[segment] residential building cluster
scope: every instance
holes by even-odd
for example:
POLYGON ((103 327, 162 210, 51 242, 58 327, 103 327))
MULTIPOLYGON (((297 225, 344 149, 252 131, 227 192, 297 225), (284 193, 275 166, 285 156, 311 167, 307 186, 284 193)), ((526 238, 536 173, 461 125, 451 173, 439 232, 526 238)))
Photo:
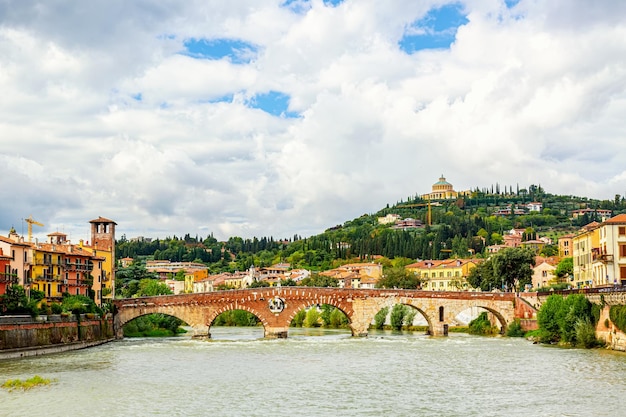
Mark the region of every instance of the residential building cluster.
POLYGON ((571 248, 571 255, 573 259, 573 270, 572 285, 576 287, 604 287, 616 285, 626 285, 626 214, 620 214, 606 220, 601 223, 593 222, 585 226, 577 233, 566 238, 567 242, 563 241, 563 247, 571 248))
POLYGON ((0 236, 0 295, 6 293, 7 286, 16 284, 23 286, 28 293, 34 289, 43 292, 46 303, 60 302, 64 294, 90 296, 90 290, 93 291, 95 302, 99 305, 108 298, 112 298, 115 290, 115 221, 100 217, 91 221, 91 241, 74 244, 69 241, 66 234, 58 232, 50 233, 46 242, 32 241, 30 231, 27 239, 21 236, 12 228, 7 237, 0 236))

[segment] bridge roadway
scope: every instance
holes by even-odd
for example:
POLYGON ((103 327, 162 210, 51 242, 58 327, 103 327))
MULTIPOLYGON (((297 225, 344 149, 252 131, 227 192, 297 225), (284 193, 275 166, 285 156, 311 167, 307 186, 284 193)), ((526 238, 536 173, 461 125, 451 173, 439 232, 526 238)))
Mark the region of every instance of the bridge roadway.
POLYGON ((515 293, 469 292, 445 292, 409 290, 296 287, 267 287, 248 289, 113 300, 115 306, 114 325, 117 338, 123 338, 122 326, 131 320, 140 316, 153 313, 163 313, 181 319, 194 329, 194 337, 210 337, 209 328, 217 316, 228 310, 245 310, 257 316, 264 327, 265 338, 287 338, 289 325, 297 312, 314 305, 330 304, 346 314, 353 336, 366 336, 376 313, 385 307, 401 304, 411 306, 424 316, 428 324, 428 334, 435 336, 446 336, 448 328, 459 314, 472 307, 481 307, 491 312, 498 321, 503 333, 515 317, 528 317, 532 309, 527 303, 521 302, 515 293))

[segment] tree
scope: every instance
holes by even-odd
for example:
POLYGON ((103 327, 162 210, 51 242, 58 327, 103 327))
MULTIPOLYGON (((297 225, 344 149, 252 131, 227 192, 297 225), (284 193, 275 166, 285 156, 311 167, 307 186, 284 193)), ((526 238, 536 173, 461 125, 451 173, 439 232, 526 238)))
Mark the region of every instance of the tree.
POLYGON ((537 313, 537 321, 539 328, 539 338, 541 342, 548 343, 557 342, 560 338, 560 328, 559 324, 562 320, 563 311, 562 306, 564 298, 559 295, 550 295, 537 313))
POLYGON ((299 282, 303 286, 318 287, 337 287, 338 285, 337 280, 331 277, 314 273, 309 277, 303 279, 299 282))
POLYGON ((495 277, 500 279, 505 288, 512 289, 517 289, 531 283, 532 271, 532 267, 535 263, 535 254, 533 250, 529 248, 517 248, 507 248, 500 251, 495 254, 492 259, 492 263, 495 277))
POLYGON ((81 295, 68 295, 63 298, 62 305, 63 310, 76 314, 93 313, 100 312, 94 301, 88 297, 81 295))
POLYGON ((268 282, 266 281, 254 281, 247 287, 250 288, 255 288, 268 287, 270 286, 268 282))
POLYGON ((403 325, 405 313, 405 306, 401 304, 396 304, 392 309, 391 313, 390 318, 391 327, 396 330, 401 330, 403 325))
POLYGON ((116 294, 125 297, 130 297, 136 293, 138 288, 137 287, 139 281, 145 279, 151 279, 155 280, 159 278, 155 273, 148 271, 144 265, 138 262, 134 262, 125 268, 121 268, 116 271, 116 294), (127 288, 131 286, 134 288, 127 288))
POLYGON ((385 307, 383 308, 377 312, 374 318, 374 325, 375 329, 383 329, 386 321, 386 317, 387 317, 389 311, 389 307, 385 307))
POLYGON ((540 255, 547 257, 557 256, 558 254, 558 245, 546 245, 540 250, 540 255))
POLYGON ((320 322, 320 314, 316 306, 311 306, 313 307, 310 307, 306 314, 303 324, 304 327, 319 327, 320 325, 319 320, 320 322))
POLYGON ((468 284, 474 288, 479 288, 483 291, 488 291, 494 288, 497 288, 500 284, 496 283, 497 279, 494 275, 494 271, 491 258, 480 263, 474 268, 470 270, 467 279, 468 284))
POLYGON ((550 295, 537 314, 537 320, 539 327, 539 337, 541 342, 548 343, 562 342, 572 345, 577 345, 585 347, 590 347, 596 345, 594 328, 597 319, 593 312, 594 308, 593 304, 582 294, 571 294, 565 299, 559 295, 550 295), (593 336, 589 334, 593 332, 593 336))
POLYGON ((165 295, 172 294, 171 290, 166 284, 154 279, 143 279, 139 281, 138 290, 136 294, 138 296, 150 296, 165 295))
POLYGON ((414 289, 420 288, 421 284, 421 280, 416 275, 402 267, 393 267, 385 270, 384 276, 377 282, 376 286, 379 288, 391 288, 414 289))
POLYGON ((561 281, 573 274, 573 257, 567 257, 562 259, 558 264, 555 270, 555 274, 559 279, 561 281))
POLYGON ((28 306, 28 299, 24 288, 19 285, 11 285, 6 288, 6 294, 0 295, 0 311, 5 314, 30 313, 28 306))
POLYGON ((488 312, 481 312, 477 318, 471 321, 468 326, 468 330, 469 334, 480 335, 489 335, 497 333, 497 327, 493 326, 492 325, 488 317, 488 312))

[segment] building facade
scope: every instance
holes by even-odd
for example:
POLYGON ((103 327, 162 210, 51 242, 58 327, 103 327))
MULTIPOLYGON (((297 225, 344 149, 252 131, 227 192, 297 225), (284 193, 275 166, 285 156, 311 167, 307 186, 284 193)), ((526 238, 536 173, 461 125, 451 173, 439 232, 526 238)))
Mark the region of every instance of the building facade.
POLYGON ((472 269, 476 267, 479 261, 472 259, 449 259, 445 260, 425 260, 405 266, 407 270, 413 273, 422 280, 422 289, 434 291, 453 291, 468 290, 469 286, 467 282, 467 277, 472 269))
POLYGON ((573 260, 574 274, 572 284, 576 288, 591 287, 607 287, 617 285, 626 285, 626 214, 620 214, 601 223, 594 222, 584 227, 572 238, 573 250, 573 260))

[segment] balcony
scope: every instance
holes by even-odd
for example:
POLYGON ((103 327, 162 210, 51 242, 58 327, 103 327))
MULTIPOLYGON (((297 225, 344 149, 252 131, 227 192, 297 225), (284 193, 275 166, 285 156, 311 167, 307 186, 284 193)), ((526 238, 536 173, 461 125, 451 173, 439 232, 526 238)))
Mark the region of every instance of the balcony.
POLYGON ((69 271, 83 271, 88 272, 92 270, 94 265, 90 264, 78 263, 74 263, 66 262, 64 265, 65 269, 69 271))
POLYGON ((613 261, 613 254, 594 254, 593 259, 595 261, 597 261, 605 263, 612 263, 613 261))
POLYGON ((64 280, 58 275, 45 275, 41 276, 38 276, 33 279, 33 281, 42 282, 61 282, 64 280))
POLYGON ((5 273, 0 273, 0 283, 15 284, 19 281, 17 275, 13 274, 5 273))

